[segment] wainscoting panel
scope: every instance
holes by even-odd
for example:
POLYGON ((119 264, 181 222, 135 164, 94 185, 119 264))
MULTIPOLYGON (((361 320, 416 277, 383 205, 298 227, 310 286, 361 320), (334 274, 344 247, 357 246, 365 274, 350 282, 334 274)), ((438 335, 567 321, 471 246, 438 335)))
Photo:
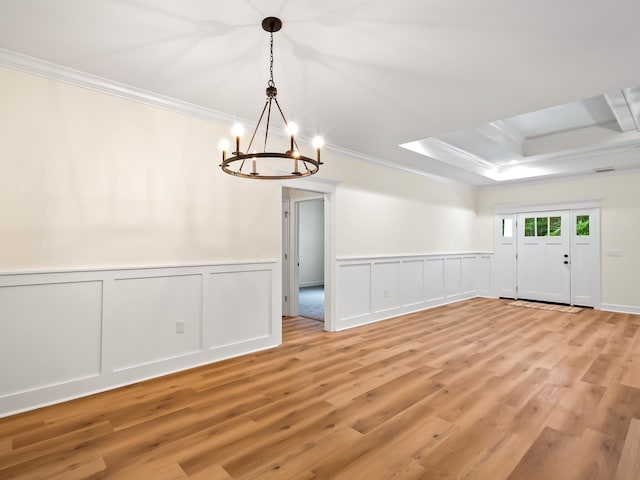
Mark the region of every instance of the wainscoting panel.
POLYGON ((461 260, 461 276, 460 280, 461 284, 461 293, 464 295, 475 295, 477 291, 477 278, 476 271, 479 260, 476 256, 471 257, 463 257, 461 260))
POLYGON ((0 274, 0 417, 208 363, 278 345, 281 341, 279 271, 277 262, 246 264, 214 265, 10 274, 0 274))
POLYGON ((380 312, 400 307, 400 271, 401 263, 399 262, 382 262, 373 264, 372 290, 373 312, 380 312))
POLYGON ((448 303, 478 296, 478 291, 487 292, 490 288, 490 278, 484 278, 486 273, 491 271, 491 256, 476 254, 453 254, 398 257, 338 259, 336 263, 337 288, 336 292, 336 329, 340 330, 448 303))
POLYGON ((409 306, 421 304, 424 300, 425 268, 425 260, 408 260, 401 263, 401 297, 403 306, 409 306))
POLYGON ((201 327, 202 321, 202 279, 200 275, 179 275, 138 278, 119 278, 115 280, 115 312, 112 327, 112 335, 118 339, 118 352, 116 361, 113 366, 114 372, 200 351, 202 343, 201 327))
POLYGON ((425 300, 428 302, 442 303, 445 297, 444 274, 444 268, 445 258, 428 258, 424 260, 426 265, 425 272, 425 300))
POLYGON ((228 272, 211 274, 208 291, 208 296, 212 307, 205 323, 205 328, 208 332, 206 348, 210 349, 243 343, 251 340, 269 337, 272 333, 271 316, 271 291, 270 272, 264 271, 228 272), (228 321, 233 318, 233 322, 228 321))
POLYGON ((369 315, 372 311, 371 296, 371 271, 372 267, 371 263, 354 263, 341 265, 336 282, 338 292, 343 291, 348 291, 348 295, 337 295, 336 300, 336 309, 341 313, 337 318, 345 321, 369 315))
POLYGON ((476 283, 478 291, 477 292, 478 296, 487 297, 492 297, 492 279, 491 275, 492 265, 492 255, 487 254, 477 256, 476 265, 476 283))
POLYGON ((449 257, 445 259, 445 269, 444 274, 445 294, 446 298, 450 300, 458 298, 462 292, 462 257, 449 257))
POLYGON ((20 392, 96 376, 101 373, 101 356, 100 352, 102 323, 101 304, 101 281, 4 286, 0 286, 0 397, 19 394, 20 392))

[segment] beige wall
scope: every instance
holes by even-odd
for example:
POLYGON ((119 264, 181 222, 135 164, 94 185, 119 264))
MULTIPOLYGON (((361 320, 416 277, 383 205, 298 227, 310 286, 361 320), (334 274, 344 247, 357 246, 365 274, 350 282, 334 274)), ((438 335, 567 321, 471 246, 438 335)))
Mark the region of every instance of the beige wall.
MULTIPOLYGON (((14 271, 133 266, 146 266, 276 260, 279 255, 279 182, 251 182, 225 175, 219 169, 218 139, 228 137, 229 125, 217 124, 83 88, 0 67, 0 130, 3 136, 0 145, 0 272, 14 271)), ((321 176, 341 182, 336 191, 336 252, 339 257, 464 252, 473 249, 474 195, 470 187, 448 185, 325 151, 321 176)))
POLYGON ((590 178, 548 182, 544 183, 509 185, 477 189, 477 213, 478 225, 476 250, 493 250, 493 213, 491 207, 502 204, 536 204, 556 202, 565 202, 594 199, 602 199, 601 216, 601 260, 602 304, 640 307, 640 250, 637 246, 640 235, 640 172, 617 175, 605 175, 590 178), (623 257, 612 257, 606 255, 607 250, 622 250, 623 257))
POLYGON ((473 229, 475 225, 475 206, 474 191, 471 187, 439 182, 423 177, 352 159, 334 158, 329 154, 324 156, 328 170, 341 180, 336 196, 336 253, 339 258, 444 253, 464 253, 473 251, 473 229))
POLYGON ((184 264, 206 262, 275 260, 279 256, 278 228, 273 219, 279 215, 275 185, 267 182, 247 182, 220 173, 216 139, 227 133, 228 128, 120 98, 6 69, 0 69, 0 130, 2 137, 0 144, 0 271, 43 269, 184 264))

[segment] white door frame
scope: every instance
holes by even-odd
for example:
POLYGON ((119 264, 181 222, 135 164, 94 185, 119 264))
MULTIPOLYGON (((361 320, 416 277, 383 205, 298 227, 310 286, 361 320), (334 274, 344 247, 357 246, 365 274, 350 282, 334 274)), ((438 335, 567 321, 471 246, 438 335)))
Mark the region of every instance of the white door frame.
MULTIPOLYGON (((338 182, 317 177, 310 177, 301 179, 287 180, 281 182, 280 195, 280 202, 282 202, 282 188, 288 188, 319 193, 324 200, 324 281, 325 303, 325 314, 324 329, 328 331, 336 331, 335 312, 335 212, 335 193, 338 182)), ((280 267, 278 271, 282 274, 283 250, 281 237, 279 259, 280 267)), ((292 312, 292 296, 293 283, 290 277, 289 286, 289 305, 292 312)), ((282 288, 282 278, 279 283, 276 288, 282 288)), ((297 308, 297 289, 295 293, 297 308)), ((282 233, 282 224, 278 230, 282 233)), ((283 216, 278 216, 280 223, 283 216)), ((296 229, 290 228, 290 232, 296 229)), ((295 262, 289 262, 290 266, 295 262)), ((297 277, 295 285, 297 287, 297 277)), ((291 273, 292 268, 288 269, 291 273)))
MULTIPOLYGON (((536 204, 510 204, 494 205, 492 208, 494 212, 494 244, 496 247, 499 243, 498 230, 496 223, 500 215, 514 215, 521 213, 567 210, 571 213, 571 221, 573 225, 574 212, 582 210, 592 210, 594 225, 597 231, 593 240, 594 244, 594 273, 592 281, 593 291, 593 309, 601 309, 601 263, 600 238, 600 211, 602 202, 601 198, 586 200, 536 204)), ((573 251, 575 240, 573 230, 570 239, 570 247, 573 251)), ((576 273, 572 267, 571 272, 571 281, 573 286, 576 273)), ((499 298, 500 294, 496 291, 492 293, 499 298)), ((494 280, 491 284, 495 285, 500 282, 494 280)), ((571 300, 573 304, 573 292, 571 300)), ((497 247, 494 252, 498 253, 497 247)), ((514 256, 513 261, 517 261, 514 256)), ((495 270, 492 274, 496 275, 495 270)))
POLYGON ((289 284, 289 266, 291 261, 290 242, 290 234, 291 216, 290 211, 291 211, 289 199, 282 199, 282 212, 281 216, 282 226, 281 232, 282 236, 282 245, 281 258, 282 266, 281 270, 282 276, 282 315, 287 316, 291 315, 290 305, 289 284), (287 296, 285 301, 285 295, 287 296))

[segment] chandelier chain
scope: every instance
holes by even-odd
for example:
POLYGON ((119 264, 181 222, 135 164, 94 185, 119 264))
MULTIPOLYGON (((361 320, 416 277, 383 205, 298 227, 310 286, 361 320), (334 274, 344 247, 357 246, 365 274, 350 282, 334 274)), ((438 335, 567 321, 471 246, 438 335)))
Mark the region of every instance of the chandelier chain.
POLYGON ((273 32, 270 32, 270 79, 268 83, 269 88, 270 87, 275 87, 275 85, 273 77, 273 65, 274 61, 273 50, 273 32))

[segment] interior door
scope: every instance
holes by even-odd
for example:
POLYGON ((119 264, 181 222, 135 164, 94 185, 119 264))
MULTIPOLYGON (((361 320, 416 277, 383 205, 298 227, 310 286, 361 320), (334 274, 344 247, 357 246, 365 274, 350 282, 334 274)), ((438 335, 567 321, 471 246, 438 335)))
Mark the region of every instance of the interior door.
POLYGON ((517 219, 518 252, 517 259, 517 275, 518 281, 517 298, 571 304, 571 275, 570 240, 571 232, 569 220, 570 216, 570 211, 551 211, 545 212, 519 213, 517 219))

